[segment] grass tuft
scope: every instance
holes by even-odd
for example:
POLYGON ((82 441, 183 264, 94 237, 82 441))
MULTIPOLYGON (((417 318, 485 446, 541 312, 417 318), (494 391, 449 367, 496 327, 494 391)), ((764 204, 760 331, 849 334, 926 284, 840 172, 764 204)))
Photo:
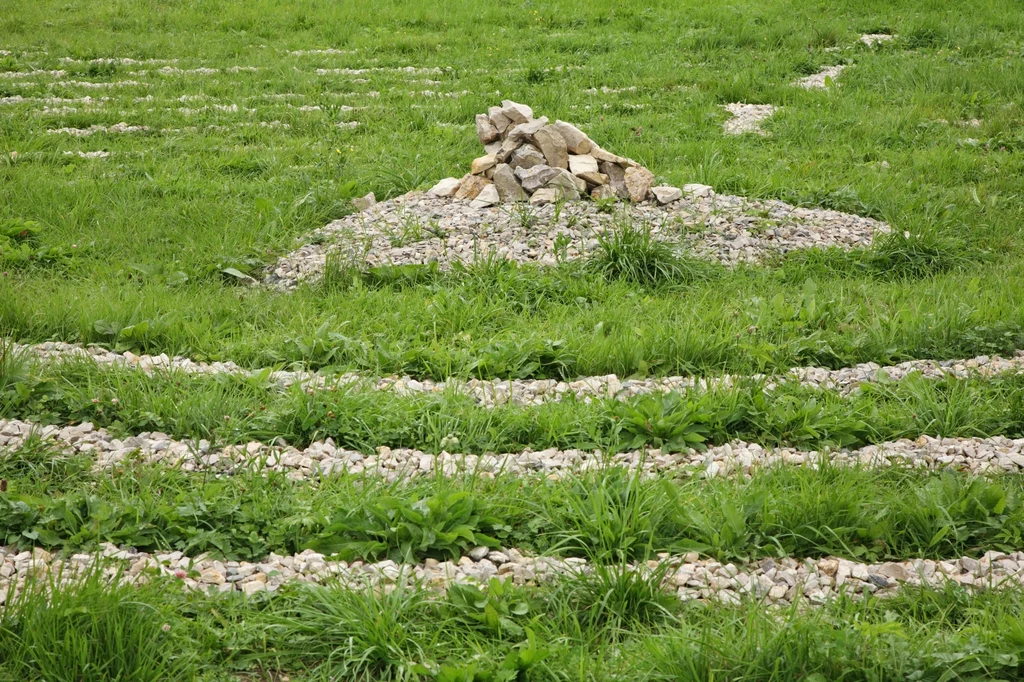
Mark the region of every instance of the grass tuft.
POLYGON ((598 234, 598 250, 590 256, 588 263, 590 269, 609 279, 621 279, 638 285, 653 286, 673 284, 686 284, 710 278, 715 266, 681 254, 678 247, 659 240, 653 236, 649 225, 639 225, 628 222, 619 222, 614 229, 598 234))
POLYGON ((12 679, 45 680, 52 682, 158 682, 190 679, 193 660, 188 651, 186 636, 168 624, 175 619, 171 609, 163 603, 163 587, 117 583, 107 586, 101 567, 80 579, 64 582, 58 574, 29 582, 19 596, 8 595, 8 600, 0 612, 0 658, 4 671, 13 675, 12 679))

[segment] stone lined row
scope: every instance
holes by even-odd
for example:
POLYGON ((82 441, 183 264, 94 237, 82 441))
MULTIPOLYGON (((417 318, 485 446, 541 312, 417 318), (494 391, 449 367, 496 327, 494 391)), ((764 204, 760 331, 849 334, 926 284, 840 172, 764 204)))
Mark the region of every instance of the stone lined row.
POLYGON ((579 400, 612 398, 626 400, 652 393, 726 387, 746 379, 765 380, 768 390, 785 381, 797 381, 804 386, 837 391, 847 396, 863 384, 883 381, 899 381, 916 372, 929 379, 983 377, 1012 373, 1024 373, 1024 351, 1018 351, 1013 357, 983 356, 962 360, 913 360, 888 366, 866 363, 834 370, 816 367, 796 367, 781 375, 723 375, 711 377, 676 376, 644 379, 621 379, 615 375, 583 377, 569 381, 551 379, 521 380, 448 379, 444 381, 418 380, 408 376, 371 378, 355 373, 327 375, 304 371, 272 370, 246 370, 231 362, 198 362, 179 356, 135 354, 129 351, 118 353, 101 347, 57 342, 47 342, 33 345, 12 344, 13 349, 47 361, 80 358, 92 360, 99 364, 141 369, 148 373, 171 370, 195 374, 236 374, 250 377, 265 374, 268 379, 285 387, 296 383, 312 390, 350 385, 364 386, 372 390, 392 390, 401 395, 436 394, 454 390, 473 396, 481 406, 492 407, 505 404, 538 405, 571 396, 579 400))
MULTIPOLYGON (((224 561, 203 556, 187 557, 181 551, 149 554, 108 544, 95 554, 74 554, 64 559, 39 548, 29 551, 0 547, 0 605, 12 592, 16 594, 30 576, 36 579, 51 576, 69 583, 90 570, 101 569, 108 580, 125 580, 136 585, 159 575, 179 582, 186 589, 217 593, 240 592, 248 595, 276 591, 284 584, 300 582, 354 589, 405 586, 443 591, 453 583, 483 586, 494 577, 522 586, 534 586, 567 577, 591 574, 593 568, 586 560, 577 558, 531 557, 515 549, 492 550, 481 546, 455 561, 428 560, 418 564, 399 564, 389 560, 372 563, 336 561, 310 550, 291 556, 272 555, 259 562, 224 561)), ((941 587, 950 583, 977 588, 1019 587, 1024 581, 1024 552, 989 551, 978 559, 967 557, 942 561, 916 560, 870 564, 832 557, 800 560, 792 558, 768 559, 741 565, 701 559, 696 553, 680 556, 659 555, 658 559, 628 566, 626 570, 642 572, 664 570, 663 588, 685 601, 695 600, 734 603, 751 598, 770 605, 823 604, 839 595, 892 597, 903 585, 941 587)))
MULTIPOLYGON (((146 432, 120 439, 90 423, 67 426, 41 425, 19 420, 0 420, 0 457, 5 451, 12 452, 34 437, 62 451, 93 457, 98 472, 136 459, 196 471, 231 475, 242 471, 279 472, 296 481, 341 473, 375 475, 394 481, 422 477, 473 474, 489 477, 500 475, 541 475, 554 479, 608 466, 623 467, 653 475, 668 472, 683 476, 751 476, 759 468, 775 465, 814 466, 826 461, 836 465, 885 466, 910 466, 929 469, 952 468, 972 473, 1024 471, 1024 439, 991 438, 938 438, 924 435, 915 440, 904 439, 856 449, 809 451, 789 447, 769 448, 738 440, 701 451, 675 453, 652 449, 610 453, 598 451, 548 449, 499 454, 430 453, 410 448, 379 447, 371 454, 339 447, 331 438, 314 442, 305 448, 257 442, 219 447, 207 440, 179 440, 158 432, 146 432)), ((456 451, 460 444, 453 434, 444 446, 456 451)))

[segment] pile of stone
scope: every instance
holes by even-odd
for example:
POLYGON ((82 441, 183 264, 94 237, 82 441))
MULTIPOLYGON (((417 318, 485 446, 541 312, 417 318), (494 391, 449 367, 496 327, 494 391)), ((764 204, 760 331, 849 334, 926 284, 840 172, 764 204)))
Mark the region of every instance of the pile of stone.
MULTIPOLYGON (((484 586, 494 577, 523 586, 534 586, 568 576, 588 575, 594 570, 584 558, 530 557, 514 548, 494 550, 479 546, 454 562, 428 559, 418 564, 399 564, 388 559, 380 562, 336 561, 310 550, 291 556, 272 554, 258 562, 223 561, 203 555, 190 557, 179 551, 150 554, 105 544, 100 553, 56 556, 40 548, 19 552, 15 547, 0 547, 0 605, 12 594, 17 594, 30 578, 50 576, 68 584, 100 566, 107 581, 142 585, 157 576, 179 581, 184 589, 208 593, 240 592, 248 595, 277 591, 284 583, 312 583, 352 589, 389 589, 399 585, 442 592, 453 583, 484 586)), ((735 564, 700 558, 696 553, 679 556, 659 555, 659 559, 628 566, 626 570, 644 573, 666 567, 666 575, 662 587, 685 601, 693 600, 738 603, 749 598, 769 605, 822 604, 842 594, 855 596, 894 596, 903 585, 939 587, 951 583, 973 588, 1017 588, 1024 582, 1024 552, 989 551, 979 558, 965 557, 943 561, 920 559, 872 564, 831 557, 819 559, 767 558, 757 562, 735 564)))
POLYGON ((487 113, 476 115, 477 135, 487 154, 472 161, 471 172, 461 179, 449 178, 440 181, 429 193, 435 196, 469 200, 475 208, 529 200, 533 204, 545 204, 563 200, 576 200, 588 195, 595 199, 625 199, 638 203, 652 198, 664 205, 682 198, 682 190, 672 187, 652 187, 654 175, 634 160, 619 156, 601 148, 574 125, 560 120, 550 123, 547 117, 534 118, 533 111, 529 106, 506 100, 499 106, 491 107, 487 113))

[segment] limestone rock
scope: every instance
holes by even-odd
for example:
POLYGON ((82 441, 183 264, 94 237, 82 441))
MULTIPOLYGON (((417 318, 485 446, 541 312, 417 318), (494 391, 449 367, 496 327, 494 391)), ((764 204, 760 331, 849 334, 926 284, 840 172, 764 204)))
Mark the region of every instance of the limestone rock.
POLYGON ((486 114, 478 114, 475 118, 477 134, 481 143, 485 145, 499 139, 500 133, 494 124, 486 114))
POLYGON ((575 175, 580 175, 584 173, 599 173, 598 161, 592 156, 588 155, 580 155, 570 154, 568 157, 569 169, 575 175))
POLYGON ((494 106, 488 109, 488 117, 499 134, 504 134, 508 128, 512 125, 512 121, 504 114, 501 107, 494 106))
POLYGON ((471 165, 471 173, 474 175, 480 175, 489 169, 493 168, 497 163, 497 157, 493 154, 488 154, 488 155, 474 159, 471 165))
POLYGON ((502 145, 502 141, 497 141, 484 145, 484 149, 486 154, 497 154, 500 149, 502 145))
POLYGON ((527 195, 520 185, 515 176, 513 169, 507 164, 499 164, 494 170, 492 180, 502 203, 509 203, 527 200, 527 195))
POLYGON ((668 186, 659 186, 651 188, 651 191, 660 205, 665 205, 677 201, 682 198, 682 192, 679 188, 668 186))
POLYGON ((529 168, 538 165, 545 164, 545 157, 536 147, 531 144, 524 144, 513 153, 509 163, 513 169, 520 168, 529 168))
POLYGON ((568 168, 568 152, 565 140, 553 126, 548 125, 542 128, 534 134, 533 139, 534 143, 544 156, 549 167, 556 168, 568 168))
POLYGON ((608 184, 614 189, 618 197, 624 199, 629 199, 629 194, 625 184, 625 170, 618 164, 611 162, 599 161, 599 170, 609 178, 608 184))
POLYGON ((510 100, 502 100, 501 113, 505 115, 512 123, 517 124, 525 123, 533 118, 533 109, 526 105, 517 103, 510 100))
POLYGON ((540 117, 540 118, 516 125, 508 132, 508 139, 518 142, 527 140, 549 123, 547 117, 540 117))
POLYGON ((513 154, 520 146, 520 141, 516 140, 511 137, 507 137, 502 143, 498 151, 494 153, 495 156, 498 163, 507 163, 513 154))
POLYGON ((555 169, 554 175, 545 183, 545 187, 560 187, 566 190, 572 190, 577 193, 586 191, 586 182, 564 169, 555 169))
POLYGON ((645 168, 639 167, 630 167, 625 170, 624 177, 624 181, 631 200, 635 202, 640 202, 645 200, 649 192, 654 179, 653 173, 645 168))
POLYGON ((449 177, 440 181, 428 191, 428 194, 439 197, 451 197, 455 195, 461 184, 461 180, 456 178, 449 177))
POLYGON ((587 135, 571 124, 557 119, 553 126, 556 129, 566 142, 568 151, 575 154, 588 154, 595 146, 587 135))
POLYGON ((595 145, 589 150, 589 154, 599 161, 603 161, 617 164, 624 167, 637 167, 640 165, 631 159, 613 154, 595 145))
POLYGON ((902 582, 906 581, 911 577, 911 573, 903 566, 899 563, 891 562, 887 562, 877 569, 877 573, 886 577, 902 582))
POLYGON ((554 203, 562 199, 569 199, 578 198, 578 193, 575 197, 562 188, 558 187, 547 187, 538 190, 531 196, 530 203, 534 205, 538 205, 554 203))
POLYGON ((466 175, 463 179, 459 188, 455 195, 455 199, 474 200, 486 186, 491 185, 490 181, 483 177, 475 175, 466 175))
POLYGON ((619 198, 614 188, 607 184, 602 184, 594 188, 591 193, 591 197, 595 200, 600 200, 617 199, 619 198))
POLYGON ((557 174, 557 170, 546 165, 542 164, 526 169, 520 168, 515 171, 515 176, 520 180, 524 190, 531 193, 545 186, 549 180, 557 174))
POLYGON ((377 204, 373 191, 362 197, 355 198, 351 201, 355 209, 360 212, 364 211, 377 204))
POLYGON ((685 194, 694 198, 701 198, 714 196, 715 192, 711 186, 701 184, 691 183, 683 186, 682 190, 685 194))
POLYGON ((609 181, 608 175, 598 172, 584 172, 582 173, 577 173, 576 176, 585 181, 589 185, 607 185, 609 181))
POLYGON ((469 204, 473 208, 485 208, 497 204, 500 200, 499 192, 494 184, 488 184, 483 187, 475 199, 469 204))

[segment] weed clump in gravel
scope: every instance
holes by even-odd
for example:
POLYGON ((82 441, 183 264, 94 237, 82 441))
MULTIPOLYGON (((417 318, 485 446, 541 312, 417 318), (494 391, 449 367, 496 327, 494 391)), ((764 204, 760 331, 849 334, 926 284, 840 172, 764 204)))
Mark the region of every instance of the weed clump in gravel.
POLYGON ((609 279, 619 279, 641 285, 654 286, 669 284, 682 284, 709 279, 714 267, 682 254, 677 246, 658 240, 653 236, 650 226, 620 223, 613 231, 597 234, 598 250, 593 254, 588 263, 589 268, 609 279))

